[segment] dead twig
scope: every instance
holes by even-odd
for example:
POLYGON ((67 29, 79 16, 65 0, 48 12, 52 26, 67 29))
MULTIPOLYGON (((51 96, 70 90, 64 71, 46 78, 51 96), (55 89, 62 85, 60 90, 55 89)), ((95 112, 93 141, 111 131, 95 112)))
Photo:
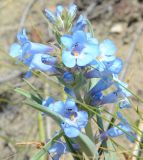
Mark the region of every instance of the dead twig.
POLYGON ((28 15, 29 11, 37 0, 31 0, 26 7, 20 20, 20 22, 18 30, 19 32, 24 25, 24 23, 28 15))

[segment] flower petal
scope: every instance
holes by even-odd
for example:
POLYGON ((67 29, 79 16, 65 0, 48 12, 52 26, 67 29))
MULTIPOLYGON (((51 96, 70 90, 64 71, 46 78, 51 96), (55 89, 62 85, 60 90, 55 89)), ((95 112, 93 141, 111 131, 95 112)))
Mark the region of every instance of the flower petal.
POLYGON ((64 123, 61 124, 61 126, 63 129, 66 136, 70 138, 74 138, 78 136, 80 134, 80 130, 79 130, 77 125, 75 123, 68 119, 66 119, 64 123))
POLYGON ((42 101, 42 105, 46 107, 48 107, 50 104, 55 102, 54 98, 53 97, 49 97, 49 98, 42 101))
POLYGON ((45 53, 53 51, 53 48, 47 45, 46 45, 39 43, 35 43, 31 42, 31 48, 30 53, 34 54, 37 53, 45 53))
POLYGON ((86 124, 87 126, 88 120, 88 115, 86 111, 78 111, 77 114, 76 120, 77 124, 80 129, 85 128, 86 124))
POLYGON ((109 67, 107 66, 109 71, 110 71, 115 74, 119 74, 121 72, 123 64, 122 60, 118 58, 116 58, 113 62, 111 66, 109 67))
POLYGON ((20 43, 23 44, 29 41, 29 40, 26 33, 26 29, 22 29, 17 35, 17 38, 20 43))
POLYGON ((72 36, 70 35, 65 35, 61 37, 61 41, 64 46, 68 49, 71 50, 73 45, 73 43, 72 36))
POLYGON ((49 65, 55 65, 57 61, 56 57, 53 57, 47 54, 43 54, 41 57, 42 64, 43 63, 49 65))
POLYGON ((84 54, 80 54, 82 55, 78 56, 77 61, 77 65, 80 66, 85 66, 91 62, 92 60, 92 56, 88 55, 90 56, 84 54))
POLYGON ((51 103, 48 107, 51 111, 55 112, 61 115, 64 115, 64 103, 62 101, 58 101, 54 103, 51 103))
POLYGON ((82 44, 86 43, 87 40, 86 33, 82 31, 77 31, 73 33, 73 44, 74 44, 78 43, 82 45, 82 44))
POLYGON ((69 83, 70 84, 74 82, 74 79, 73 74, 67 71, 65 73, 64 71, 63 78, 64 82, 69 83))
POLYGON ((79 30, 84 30, 86 25, 87 25, 87 19, 81 15, 80 15, 77 21, 74 25, 72 29, 72 31, 73 33, 79 30))
POLYGON ((115 54, 117 50, 116 46, 115 45, 111 40, 107 39, 105 40, 100 44, 99 49, 100 47, 101 56, 103 56, 105 61, 113 61, 115 58, 115 54))
POLYGON ((111 55, 109 56, 115 55, 115 54, 117 50, 116 46, 115 45, 111 40, 107 39, 103 41, 100 45, 100 50, 101 54, 108 56, 111 55))
POLYGON ((93 95, 97 93, 98 92, 100 92, 107 89, 108 88, 113 84, 112 80, 109 78, 104 78, 100 79, 94 87, 90 90, 90 94, 93 95))
POLYGON ((127 98, 119 102, 119 106, 121 109, 126 108, 131 108, 131 105, 128 99, 127 98))
POLYGON ((75 98, 76 98, 76 96, 73 90, 66 87, 65 86, 64 90, 70 97, 75 98))
POLYGON ((33 57, 33 58, 29 67, 31 69, 38 69, 42 71, 48 71, 52 73, 55 73, 56 71, 56 70, 53 66, 44 64, 43 62, 42 64, 42 58, 43 54, 35 54, 33 57))
POLYGON ((65 103, 65 115, 68 119, 70 116, 70 115, 76 112, 77 112, 78 109, 77 108, 75 101, 72 99, 67 99, 65 103))
POLYGON ((96 44, 87 43, 85 46, 85 47, 82 52, 88 54, 90 54, 93 58, 94 59, 99 55, 100 51, 99 50, 99 46, 96 44))
POLYGON ((109 95, 103 96, 101 104, 115 103, 118 102, 118 98, 117 91, 113 92, 108 94, 109 95))
POLYGON ((17 43, 13 43, 15 44, 12 44, 10 48, 9 55, 12 57, 17 57, 21 55, 22 51, 21 50, 21 46, 17 43))
POLYGON ((70 54, 72 53, 69 51, 63 51, 62 56, 62 60, 65 66, 71 68, 75 66, 76 64, 76 60, 74 56, 70 54))

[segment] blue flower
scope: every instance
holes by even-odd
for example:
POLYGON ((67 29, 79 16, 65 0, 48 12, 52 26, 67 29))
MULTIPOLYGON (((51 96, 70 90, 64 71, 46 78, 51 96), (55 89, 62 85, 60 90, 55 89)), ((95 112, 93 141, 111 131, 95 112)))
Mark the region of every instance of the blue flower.
POLYGON ((114 77, 115 83, 116 88, 117 88, 120 93, 120 95, 124 98, 128 97, 132 95, 130 92, 131 91, 129 91, 125 88, 128 88, 128 84, 125 83, 121 81, 116 77, 114 77))
POLYGON ((50 65, 43 63, 43 58, 50 59, 46 61, 50 61, 51 62, 48 62, 52 64, 54 60, 56 63, 56 59, 53 57, 49 55, 41 54, 35 54, 34 57, 33 55, 31 60, 30 58, 28 63, 27 59, 28 60, 27 58, 26 63, 28 65, 30 70, 37 69, 42 70, 40 71, 45 71, 45 72, 47 71, 51 73, 55 73, 57 72, 56 68, 52 65, 50 65), (29 62, 29 66, 28 64, 29 62))
POLYGON ((87 112, 83 111, 79 111, 75 113, 77 114, 72 116, 71 117, 70 119, 66 118, 65 120, 66 121, 62 123, 61 126, 62 127, 64 131, 66 136, 70 138, 73 138, 78 136, 79 135, 82 128, 86 128, 85 127, 87 124, 88 120, 88 116, 87 112))
POLYGON ((111 40, 107 39, 103 41, 99 46, 101 56, 104 61, 113 61, 115 58, 115 54, 117 50, 116 46, 115 45, 111 40))
POLYGON ((126 98, 124 99, 119 102, 119 106, 121 109, 126 108, 131 108, 131 105, 128 99, 126 98))
POLYGON ((31 70, 34 69, 38 69, 42 71, 47 71, 53 73, 57 72, 54 65, 56 64, 57 60, 56 58, 51 56, 45 53, 48 53, 54 50, 53 49, 53 48, 49 46, 41 44, 42 43, 34 43, 30 41, 29 40, 26 34, 26 32, 24 28, 22 31, 18 33, 17 38, 18 39, 20 44, 16 43, 13 44, 10 49, 10 56, 14 57, 18 57, 19 62, 20 61, 23 61, 25 65, 26 65, 29 67, 29 71, 27 72, 26 77, 29 77, 31 74, 31 70))
POLYGON ((103 78, 107 77, 107 78, 112 76, 112 74, 119 74, 121 72, 123 65, 123 63, 121 59, 117 58, 116 58, 112 61, 107 61, 109 62, 103 61, 101 65, 101 63, 99 64, 97 64, 96 68, 90 71, 85 74, 86 78, 100 78, 105 77, 103 78))
POLYGON ((134 142, 136 138, 136 136, 134 132, 133 133, 132 128, 125 118, 124 118, 120 112, 117 113, 119 119, 120 119, 121 122, 116 126, 118 127, 114 126, 101 135, 101 137, 117 137, 124 134, 131 142, 134 142))
POLYGON ((30 56, 38 53, 48 53, 54 50, 53 49, 53 48, 47 45, 46 45, 39 43, 34 43, 30 41, 29 40, 26 34, 26 30, 24 29, 18 33, 17 38, 20 44, 16 43, 13 44, 10 48, 10 53, 9 51, 10 56, 15 57, 19 57, 19 60, 22 61, 25 56, 28 55, 30 56))
POLYGON ((42 101, 42 105, 46 107, 48 107, 50 104, 55 102, 54 98, 52 97, 50 97, 42 101))
MULTIPOLYGON (((57 140, 59 141, 55 141, 57 142, 53 144, 48 150, 49 154, 51 155, 53 160, 60 160, 61 156, 66 153, 70 152, 70 150, 66 143, 61 141, 62 140, 57 140)), ((72 145, 72 146, 75 150, 79 150, 79 145, 74 143, 70 145, 72 145)))
POLYGON ((80 15, 78 19, 74 25, 73 26, 72 31, 73 33, 79 30, 84 30, 87 24, 87 20, 84 16, 80 15))
POLYGON ((76 96, 73 90, 66 87, 65 86, 64 90, 67 94, 69 96, 73 98, 76 98, 76 96))
POLYGON ((66 11, 67 11, 69 17, 70 18, 74 18, 75 17, 76 9, 77 11, 77 6, 75 4, 71 4, 68 8, 67 10, 61 5, 57 5, 56 10, 53 14, 50 10, 46 9, 45 10, 45 14, 48 19, 52 24, 56 24, 59 20, 62 21, 62 19, 61 18, 65 10, 66 11))
POLYGON ((99 53, 99 49, 97 44, 92 42, 92 44, 87 38, 87 36, 85 32, 81 31, 77 31, 72 34, 74 35, 65 35, 61 37, 61 41, 65 48, 62 53, 62 60, 65 66, 69 67, 70 68, 74 67, 76 65, 80 66, 84 66, 88 64, 96 58, 99 53))
POLYGON ((94 106, 102 105, 107 104, 114 103, 118 102, 118 93, 119 92, 116 91, 112 92, 106 95, 103 95, 102 92, 98 92, 92 97, 92 101, 91 104, 94 106))
POLYGON ((51 99, 49 105, 49 101, 48 99, 48 103, 45 102, 47 101, 43 102, 48 105, 45 106, 52 111, 57 113, 65 117, 65 121, 61 124, 61 126, 65 133, 65 135, 71 138, 76 137, 80 134, 81 129, 85 127, 88 121, 88 115, 86 111, 78 111, 77 105, 73 99, 67 99, 66 102, 59 101, 51 103, 51 99))
POLYGON ((51 155, 53 160, 60 160, 60 157, 64 154, 68 152, 67 148, 67 144, 63 142, 60 140, 59 140, 51 146, 48 150, 49 154, 51 155))
POLYGON ((110 78, 104 78, 100 79, 97 83, 89 92, 90 95, 92 96, 99 92, 100 92, 109 88, 113 83, 112 79, 110 78))
POLYGON ((74 79, 73 74, 67 71, 65 73, 64 71, 63 78, 64 82, 69 83, 70 84, 74 82, 74 79))
POLYGON ((64 111, 65 109, 64 102, 60 101, 55 101, 57 102, 51 103, 50 104, 47 108, 54 112, 55 112, 63 116, 65 115, 64 111))
MULTIPOLYGON (((95 93, 93 89, 93 94, 91 91, 92 100, 91 104, 94 106, 102 105, 106 104, 115 103, 119 102, 120 108, 129 108, 130 106, 130 104, 126 97, 126 96, 122 90, 118 89, 116 89, 116 90, 106 95, 103 95, 102 91, 97 92, 95 93)), ((95 89, 96 91, 96 86, 95 89)), ((107 85, 108 87, 108 84, 107 85)), ((103 86, 104 88, 104 85, 103 86)))
POLYGON ((64 108, 65 106, 64 113, 64 117, 70 118, 73 114, 74 116, 78 110, 78 109, 74 100, 69 98, 69 99, 66 100, 65 104, 64 108))

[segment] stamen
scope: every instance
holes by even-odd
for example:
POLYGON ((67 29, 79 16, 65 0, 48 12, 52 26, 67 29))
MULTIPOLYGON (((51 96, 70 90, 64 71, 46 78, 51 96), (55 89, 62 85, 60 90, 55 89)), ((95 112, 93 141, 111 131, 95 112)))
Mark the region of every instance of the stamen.
POLYGON ((70 120, 72 120, 72 122, 75 118, 75 115, 73 114, 71 115, 70 116, 70 120))
POLYGON ((79 53, 76 51, 74 51, 74 56, 77 57, 78 57, 79 53))

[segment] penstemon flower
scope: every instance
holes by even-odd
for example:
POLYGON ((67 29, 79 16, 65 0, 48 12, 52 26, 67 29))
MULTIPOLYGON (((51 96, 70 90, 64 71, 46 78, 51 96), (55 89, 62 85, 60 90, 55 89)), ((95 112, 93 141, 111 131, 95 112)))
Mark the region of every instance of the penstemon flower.
MULTIPOLYGON (((123 67, 123 61, 116 56, 117 49, 115 44, 110 39, 106 39, 100 42, 96 39, 90 31, 92 30, 87 18, 81 15, 80 15, 78 19, 74 22, 76 15, 77 8, 75 4, 71 4, 67 9, 61 5, 58 5, 54 13, 46 9, 44 13, 47 18, 56 38, 55 46, 56 47, 39 43, 31 42, 28 37, 25 29, 18 33, 17 38, 20 43, 14 43, 10 48, 10 56, 16 57, 28 67, 27 77, 30 77, 33 70, 40 70, 40 71, 53 73, 63 88, 66 99, 56 100, 52 97, 45 98, 37 97, 38 95, 27 97, 36 97, 31 100, 41 105, 40 108, 36 107, 41 111, 43 116, 49 115, 57 121, 57 118, 59 126, 62 130, 62 135, 65 138, 66 142, 58 137, 56 141, 51 142, 47 150, 55 160, 59 160, 62 154, 69 152, 81 154, 81 152, 85 152, 87 156, 98 156, 91 150, 94 149, 94 136, 92 136, 92 126, 89 127, 91 120, 94 116, 97 116, 97 123, 100 128, 103 122, 102 115, 102 108, 106 105, 111 103, 114 104, 118 104, 118 110, 130 108, 131 106, 129 99, 131 95, 127 88, 127 84, 118 79, 123 67), (56 51, 55 48, 59 48, 56 51)), ((131 126, 120 112, 116 112, 120 121, 116 126, 112 125, 106 131, 103 124, 102 133, 99 129, 100 137, 100 141, 105 141, 108 137, 112 138, 124 135, 134 143, 136 136, 131 126)))
POLYGON ((65 66, 71 68, 75 67, 76 65, 80 66, 84 66, 89 64, 91 62, 97 57, 99 53, 98 44, 93 41, 90 41, 90 39, 88 39, 86 33, 82 31, 77 31, 72 34, 74 35, 65 35, 61 37, 61 41, 65 48, 62 53, 62 60, 65 66))

